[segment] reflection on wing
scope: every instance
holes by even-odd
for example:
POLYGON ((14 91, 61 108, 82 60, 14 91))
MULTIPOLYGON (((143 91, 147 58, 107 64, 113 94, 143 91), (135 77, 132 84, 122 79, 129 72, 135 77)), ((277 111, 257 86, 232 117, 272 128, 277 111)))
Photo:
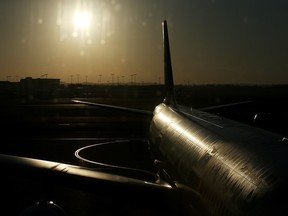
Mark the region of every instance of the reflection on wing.
MULTIPOLYGON (((166 211, 170 213, 181 209, 181 199, 179 191, 187 189, 180 185, 178 190, 164 181, 150 181, 131 178, 106 172, 101 172, 91 168, 84 167, 50 161, 9 155, 0 154, 1 172, 3 185, 6 182, 16 182, 16 187, 20 183, 22 189, 24 184, 30 192, 38 194, 34 205, 28 206, 23 206, 23 215, 39 215, 38 213, 42 213, 45 215, 61 215, 52 213, 50 209, 63 210, 73 208, 73 215, 77 215, 77 208, 69 206, 58 206, 59 199, 55 203, 49 199, 53 193, 53 198, 61 197, 60 203, 67 202, 71 206, 71 198, 65 198, 65 194, 71 194, 73 196, 82 196, 86 193, 82 200, 72 201, 73 205, 78 205, 83 207, 83 204, 78 204, 78 202, 86 202, 96 201, 93 205, 96 209, 102 203, 96 203, 102 200, 106 200, 105 206, 111 208, 112 202, 115 202, 112 209, 107 210, 105 215, 109 215, 114 212, 120 213, 122 211, 130 214, 134 208, 139 209, 140 212, 147 208, 153 211, 166 211), (55 194, 55 190, 60 191, 55 194), (45 203, 45 209, 42 208, 45 203), (118 212, 116 208, 120 208, 118 212), (42 206, 39 210, 39 205, 42 206)), ((85 214, 85 209, 80 210, 84 215, 91 214, 92 207, 85 214)), ((11 208, 10 204, 4 207, 11 208)), ((27 198, 31 196, 26 194, 27 198)), ((130 215, 138 215, 136 213, 130 215)))
POLYGON ((115 191, 128 193, 134 190, 138 193, 155 193, 155 195, 167 192, 173 188, 169 185, 164 183, 162 184, 151 182, 143 181, 126 177, 96 171, 88 168, 72 165, 37 159, 1 154, 0 159, 2 174, 8 175, 21 176, 25 177, 32 176, 39 180, 46 182, 49 184, 60 184, 86 190, 99 192, 99 191, 103 190, 103 185, 110 185, 111 190, 115 191))

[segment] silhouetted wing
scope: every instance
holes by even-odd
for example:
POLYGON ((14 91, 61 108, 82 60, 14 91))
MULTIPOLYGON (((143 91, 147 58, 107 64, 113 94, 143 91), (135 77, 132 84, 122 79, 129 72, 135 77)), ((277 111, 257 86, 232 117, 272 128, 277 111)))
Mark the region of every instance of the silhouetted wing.
POLYGON ((123 111, 127 112, 140 114, 150 116, 152 117, 153 113, 152 111, 137 109, 125 107, 120 106, 116 106, 104 104, 91 102, 76 100, 71 100, 76 103, 89 105, 92 106, 104 108, 114 110, 123 111))
POLYGON ((55 162, 44 160, 0 154, 1 172, 1 178, 5 178, 7 176, 18 179, 30 179, 42 183, 47 186, 55 185, 73 188, 74 189, 78 189, 101 195, 113 194, 113 198, 119 196, 119 198, 125 196, 128 200, 139 201, 147 199, 149 196, 149 201, 154 199, 157 200, 174 196, 174 189, 166 183, 147 182, 143 180, 135 179, 103 172, 96 171, 90 168, 55 162))
POLYGON ((237 102, 233 103, 225 104, 220 105, 212 106, 201 108, 198 110, 205 111, 213 111, 217 109, 232 107, 234 107, 245 104, 253 102, 251 101, 240 101, 242 102, 237 102))

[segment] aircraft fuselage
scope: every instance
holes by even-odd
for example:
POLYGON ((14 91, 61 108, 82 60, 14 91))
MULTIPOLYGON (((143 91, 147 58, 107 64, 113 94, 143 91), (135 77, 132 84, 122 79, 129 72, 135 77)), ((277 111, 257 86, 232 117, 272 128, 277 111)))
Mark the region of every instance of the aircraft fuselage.
POLYGON ((287 157, 288 149, 288 144, 284 136, 253 127, 245 124, 197 110, 190 110, 187 108, 171 108, 163 103, 157 106, 154 111, 154 116, 151 122, 149 139, 151 148, 156 159, 162 161, 167 164, 168 170, 175 181, 188 186, 200 194, 200 201, 201 205, 205 206, 208 215, 267 215, 272 214, 283 215, 287 214, 285 207, 285 202, 283 203, 280 198, 286 195, 287 172, 283 172, 283 170, 288 170, 288 164, 287 160, 280 160, 287 157))

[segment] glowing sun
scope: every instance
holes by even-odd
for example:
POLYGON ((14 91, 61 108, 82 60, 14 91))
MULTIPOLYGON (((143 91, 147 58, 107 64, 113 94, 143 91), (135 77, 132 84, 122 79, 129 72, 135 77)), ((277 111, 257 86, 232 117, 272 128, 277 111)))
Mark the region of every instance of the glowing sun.
POLYGON ((87 12, 76 12, 74 15, 74 24, 77 30, 78 29, 82 29, 89 28, 91 19, 91 15, 87 12))

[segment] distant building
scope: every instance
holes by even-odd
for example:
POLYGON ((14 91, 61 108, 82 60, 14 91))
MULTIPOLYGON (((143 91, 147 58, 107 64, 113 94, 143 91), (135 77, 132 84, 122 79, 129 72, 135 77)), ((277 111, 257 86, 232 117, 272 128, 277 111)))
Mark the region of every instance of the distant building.
POLYGON ((12 87, 11 82, 7 81, 0 81, 0 90, 5 91, 3 90, 7 91, 11 89, 12 87))
POLYGON ((0 81, 0 99, 8 99, 15 98, 17 94, 18 96, 19 90, 19 83, 7 81, 0 81))
POLYGON ((56 79, 40 78, 34 79, 31 77, 26 77, 25 79, 21 79, 20 82, 20 87, 22 91, 22 94, 26 94, 25 95, 30 97, 45 98, 50 98, 54 96, 59 88, 60 88, 60 79, 56 79))

